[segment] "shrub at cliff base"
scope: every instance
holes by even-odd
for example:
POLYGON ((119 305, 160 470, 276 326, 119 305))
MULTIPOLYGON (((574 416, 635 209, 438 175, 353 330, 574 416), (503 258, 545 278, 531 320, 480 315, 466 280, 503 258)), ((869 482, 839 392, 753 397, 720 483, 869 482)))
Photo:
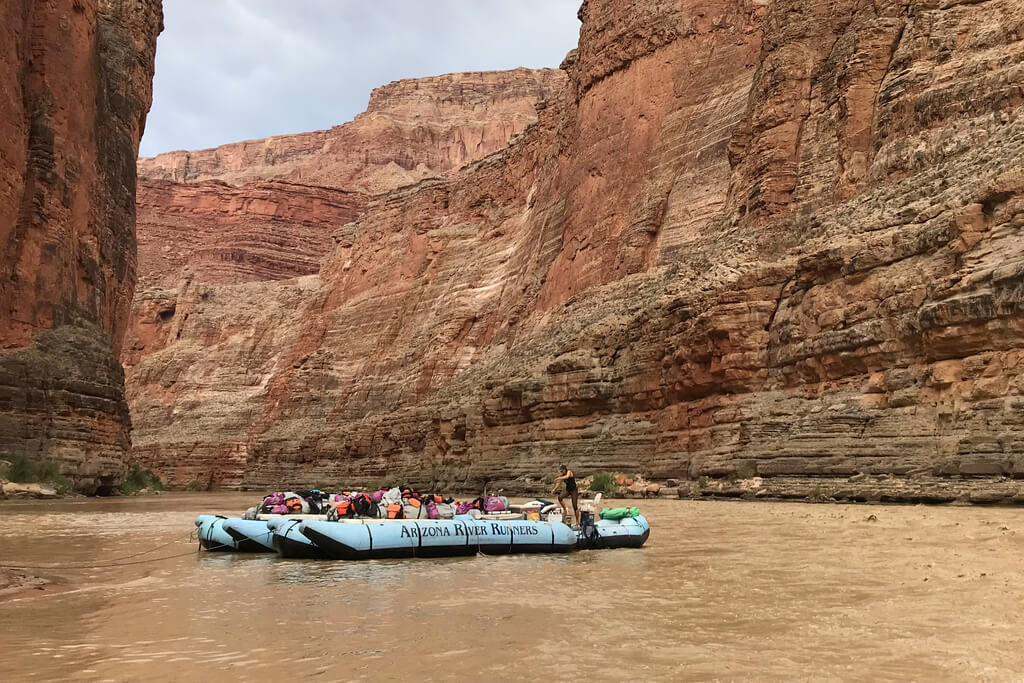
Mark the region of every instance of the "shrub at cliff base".
POLYGON ((123 494, 128 495, 132 495, 145 490, 158 491, 164 490, 164 485, 157 475, 148 469, 142 469, 138 465, 134 465, 125 478, 123 482, 119 487, 119 491, 123 494))
POLYGON ((589 486, 589 490, 596 493, 608 494, 614 492, 617 488, 614 475, 607 473, 595 473, 589 486))
POLYGON ((204 486, 200 482, 196 480, 192 480, 186 485, 184 490, 190 492, 199 492, 204 490, 204 486))
POLYGON ((0 466, 0 477, 16 483, 36 483, 49 485, 61 495, 71 492, 71 483, 61 475, 59 466, 52 461, 36 460, 19 455, 5 460, 6 465, 0 466))

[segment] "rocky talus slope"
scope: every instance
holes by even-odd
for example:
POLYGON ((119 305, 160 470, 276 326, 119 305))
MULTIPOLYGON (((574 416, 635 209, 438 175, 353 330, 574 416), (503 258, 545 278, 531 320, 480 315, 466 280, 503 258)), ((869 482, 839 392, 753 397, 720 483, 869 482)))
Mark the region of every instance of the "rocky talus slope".
POLYGON ((427 486, 530 488, 562 461, 584 474, 600 471, 642 472, 650 479, 678 479, 693 494, 831 496, 850 499, 1024 501, 1024 352, 1024 238, 1024 16, 1015 0, 842 0, 586 0, 579 47, 564 62, 570 84, 539 110, 540 120, 504 149, 453 174, 372 198, 359 219, 335 231, 333 247, 317 275, 216 289, 190 284, 177 294, 175 316, 159 328, 167 344, 130 368, 136 455, 172 480, 259 486, 401 477, 427 486))
POLYGON ((160 0, 77 0, 57 3, 34 0, 8 0, 0 4, 0 218, 0 455, 54 460, 80 491, 93 492, 111 488, 124 471, 130 425, 119 355, 135 281, 135 160, 150 102, 156 39, 163 25, 160 0))

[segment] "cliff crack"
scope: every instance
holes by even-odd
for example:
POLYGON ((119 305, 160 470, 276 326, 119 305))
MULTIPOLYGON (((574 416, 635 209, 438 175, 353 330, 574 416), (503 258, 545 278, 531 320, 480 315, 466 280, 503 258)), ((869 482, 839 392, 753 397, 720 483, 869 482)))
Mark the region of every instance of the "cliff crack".
MULTIPOLYGON (((873 102, 872 106, 877 126, 878 108, 878 104, 891 69, 897 52, 906 31, 908 22, 904 20, 901 25, 891 46, 889 57, 878 86, 873 102)), ((905 13, 909 6, 909 4, 903 8, 905 13)))
POLYGON ((770 333, 766 347, 768 367, 773 367, 772 356, 772 340, 771 331, 782 302, 785 297, 788 288, 796 278, 796 273, 787 279, 782 285, 776 300, 775 305, 764 328, 765 332, 770 333))

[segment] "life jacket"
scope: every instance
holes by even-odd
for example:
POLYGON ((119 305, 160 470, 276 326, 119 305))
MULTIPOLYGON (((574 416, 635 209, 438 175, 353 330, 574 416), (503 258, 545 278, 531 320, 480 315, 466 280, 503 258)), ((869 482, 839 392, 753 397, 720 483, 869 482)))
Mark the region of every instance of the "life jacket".
POLYGON ((354 506, 351 501, 346 500, 342 500, 332 504, 328 510, 327 517, 329 521, 336 521, 343 518, 350 518, 356 516, 356 512, 354 506))
POLYGON ((386 513, 388 519, 405 519, 404 509, 403 505, 399 504, 391 504, 387 506, 386 513))
POLYGON ((428 517, 428 511, 422 501, 416 498, 409 498, 404 501, 405 505, 404 513, 406 519, 418 519, 428 517))
POLYGON ((356 515, 361 516, 372 516, 370 513, 372 508, 376 507, 371 498, 366 493, 359 493, 352 497, 351 503, 356 515))

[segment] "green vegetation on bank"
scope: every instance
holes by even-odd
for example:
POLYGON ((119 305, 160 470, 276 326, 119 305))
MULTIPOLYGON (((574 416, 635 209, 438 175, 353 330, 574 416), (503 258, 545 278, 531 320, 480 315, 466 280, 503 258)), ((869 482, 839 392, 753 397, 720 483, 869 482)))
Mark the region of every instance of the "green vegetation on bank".
POLYGON ((147 489, 155 491, 163 491, 164 487, 163 482, 150 469, 142 469, 138 465, 134 465, 118 488, 122 494, 131 495, 147 489))
POLYGON ((35 483, 48 485, 61 495, 70 493, 72 489, 71 482, 62 475, 58 465, 52 461, 31 459, 21 455, 0 461, 0 477, 16 483, 35 483))
POLYGON ((614 475, 610 473, 594 473, 590 486, 590 491, 597 493, 609 494, 617 489, 614 475))
POLYGON ((192 480, 186 485, 184 490, 190 492, 200 492, 205 490, 205 487, 197 480, 192 480))

